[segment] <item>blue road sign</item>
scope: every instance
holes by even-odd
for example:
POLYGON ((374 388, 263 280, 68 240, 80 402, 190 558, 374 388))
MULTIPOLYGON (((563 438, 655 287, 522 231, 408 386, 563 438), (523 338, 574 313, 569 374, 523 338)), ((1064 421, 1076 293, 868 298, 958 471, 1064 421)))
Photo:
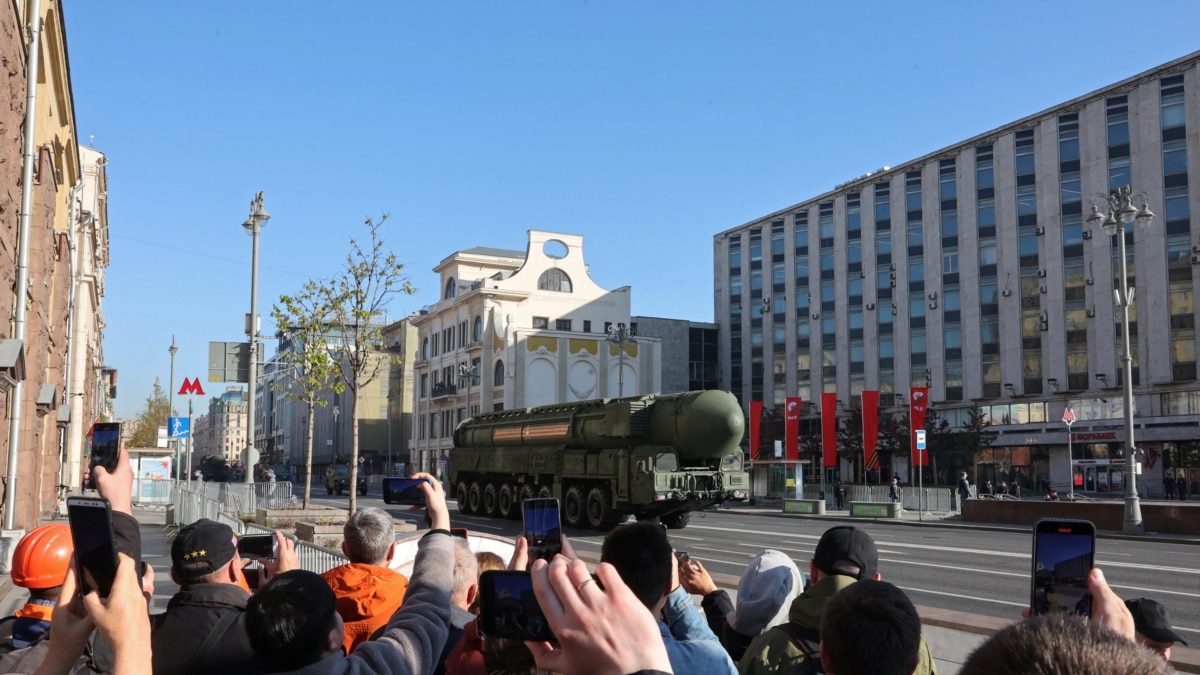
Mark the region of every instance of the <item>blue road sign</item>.
POLYGON ((190 438, 190 420, 186 417, 170 417, 168 425, 168 436, 175 439, 190 438))

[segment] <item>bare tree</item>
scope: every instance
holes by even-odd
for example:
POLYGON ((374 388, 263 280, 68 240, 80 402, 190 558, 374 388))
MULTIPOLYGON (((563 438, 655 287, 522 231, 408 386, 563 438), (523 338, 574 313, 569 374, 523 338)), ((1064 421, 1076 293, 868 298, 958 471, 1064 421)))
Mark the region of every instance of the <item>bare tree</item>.
POLYGON ((365 223, 369 232, 369 241, 362 245, 354 238, 350 239, 351 251, 346 257, 343 269, 322 288, 330 319, 329 342, 337 345, 338 377, 351 395, 351 420, 352 438, 350 464, 350 513, 356 511, 359 462, 359 395, 365 388, 390 367, 397 358, 386 351, 382 334, 389 302, 398 294, 410 295, 416 292, 395 255, 385 250, 381 230, 388 218, 385 214, 377 221, 368 218, 365 223))
POLYGON ((307 412, 303 508, 309 508, 311 493, 311 479, 314 442, 314 408, 328 406, 328 401, 318 395, 327 390, 341 394, 345 389, 345 383, 337 377, 341 372, 328 344, 332 313, 326 302, 326 292, 321 284, 310 279, 296 295, 282 295, 278 303, 272 307, 272 318, 280 332, 281 341, 277 359, 289 371, 283 381, 273 381, 273 387, 284 397, 306 404, 307 412))

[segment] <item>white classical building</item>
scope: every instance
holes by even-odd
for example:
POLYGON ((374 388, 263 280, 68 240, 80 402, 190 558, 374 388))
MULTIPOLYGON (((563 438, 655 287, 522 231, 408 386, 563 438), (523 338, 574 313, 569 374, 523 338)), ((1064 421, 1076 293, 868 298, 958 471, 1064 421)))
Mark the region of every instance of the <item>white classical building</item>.
POLYGON ((591 281, 583 254, 583 236, 530 230, 526 252, 480 247, 454 252, 433 269, 440 277, 441 299, 409 319, 418 332, 416 360, 413 367, 414 417, 411 460, 421 469, 440 471, 449 457, 454 427, 466 417, 479 412, 538 406, 555 403, 659 392, 661 388, 661 340, 638 337, 616 329, 630 325, 630 287, 606 290, 591 281))

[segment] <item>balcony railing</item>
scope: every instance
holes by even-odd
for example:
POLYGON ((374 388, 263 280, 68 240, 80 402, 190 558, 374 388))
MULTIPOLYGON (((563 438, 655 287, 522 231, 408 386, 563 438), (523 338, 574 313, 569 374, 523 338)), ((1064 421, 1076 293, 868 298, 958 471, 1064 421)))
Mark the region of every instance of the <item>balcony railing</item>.
POLYGON ((453 395, 457 393, 457 387, 451 383, 438 383, 433 385, 431 393, 433 399, 453 395))

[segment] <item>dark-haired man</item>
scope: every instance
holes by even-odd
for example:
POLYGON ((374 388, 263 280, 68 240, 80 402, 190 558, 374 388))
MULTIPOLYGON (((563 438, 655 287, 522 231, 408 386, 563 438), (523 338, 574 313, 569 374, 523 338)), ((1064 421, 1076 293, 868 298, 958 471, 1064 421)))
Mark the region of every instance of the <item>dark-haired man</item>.
POLYGON ((835 595, 826 605, 821 622, 820 656, 824 672, 833 675, 911 675, 917 667, 920 655, 921 635, 920 619, 913 604, 900 589, 886 582, 867 579, 850 585, 835 595))
POLYGON ((454 565, 454 547, 449 530, 450 521, 442 484, 427 474, 419 473, 413 477, 431 479, 422 483, 432 528, 421 540, 404 602, 391 618, 380 637, 359 644, 348 657, 343 654, 343 625, 336 609, 336 596, 324 579, 314 573, 298 570, 278 575, 251 598, 246 608, 246 630, 254 651, 272 672, 296 671, 310 674, 431 673, 447 639, 454 565))
POLYGON ((660 525, 649 522, 640 522, 617 527, 609 533, 602 546, 601 562, 612 564, 624 582, 657 619, 672 668, 677 673, 736 674, 736 667, 702 614, 679 583, 677 562, 665 531, 660 525))
MULTIPOLYGON (((809 587, 791 603, 788 623, 771 628, 754 639, 739 663, 740 672, 745 675, 818 672, 821 619, 828 600, 840 591, 861 580, 879 580, 877 550, 874 542, 867 533, 852 526, 839 526, 827 530, 819 541, 809 564, 809 587)), ((917 673, 936 675, 936 667, 922 638, 917 673)))

